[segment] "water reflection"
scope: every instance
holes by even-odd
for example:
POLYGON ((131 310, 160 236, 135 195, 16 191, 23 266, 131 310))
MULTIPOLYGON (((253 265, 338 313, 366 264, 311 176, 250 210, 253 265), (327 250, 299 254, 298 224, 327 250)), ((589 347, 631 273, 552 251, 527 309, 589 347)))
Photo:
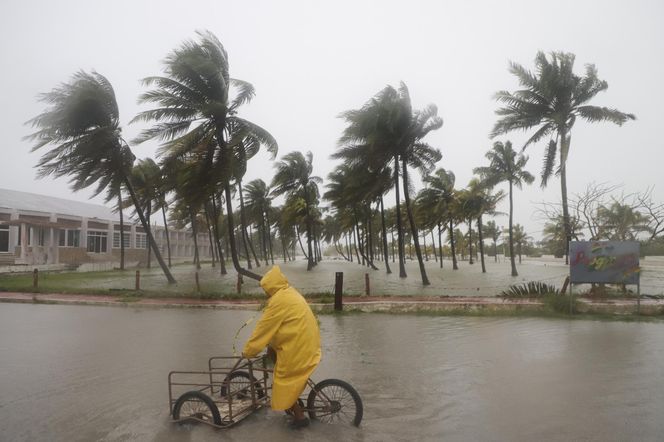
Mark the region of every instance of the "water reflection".
MULTIPOLYGON (((0 432, 3 440, 145 440, 149 441, 268 440, 275 442, 290 440, 368 441, 401 440, 657 440, 664 430, 658 411, 664 408, 664 392, 658 387, 664 368, 664 329, 662 324, 548 320, 542 319, 468 318, 358 314, 320 317, 325 356, 315 378, 337 377, 351 382, 364 398, 365 414, 361 428, 317 425, 296 433, 288 429, 283 414, 263 410, 228 431, 201 426, 175 426, 168 421, 167 373, 173 369, 199 369, 206 366, 208 355, 230 353, 237 328, 254 312, 168 309, 159 310, 72 306, 0 304, 0 432)), ((240 344, 248 337, 251 326, 241 333, 240 344)))

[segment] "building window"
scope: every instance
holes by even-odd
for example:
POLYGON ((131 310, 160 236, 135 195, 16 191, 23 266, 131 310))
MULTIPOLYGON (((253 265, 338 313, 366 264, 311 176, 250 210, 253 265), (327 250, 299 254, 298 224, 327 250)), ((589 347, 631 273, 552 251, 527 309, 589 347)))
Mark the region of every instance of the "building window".
POLYGON ((9 250, 9 227, 7 226, 0 226, 0 252, 8 252, 9 250))
POLYGON ((101 231, 88 231, 87 240, 87 251, 94 253, 105 253, 107 250, 107 232, 101 231))
POLYGON ((44 246, 45 242, 45 233, 46 233, 44 228, 36 227, 28 228, 28 246, 44 246))
POLYGON ((59 247, 80 247, 80 231, 71 229, 61 229, 59 235, 59 247))
MULTIPOLYGON (((113 237, 113 248, 121 248, 120 241, 120 232, 114 232, 113 237)), ((130 246, 130 233, 128 232, 124 232, 123 235, 123 244, 125 248, 129 248, 130 246)))
POLYGON ((136 244, 136 248, 139 249, 143 249, 147 248, 147 235, 144 233, 136 233, 136 238, 135 236, 136 244))

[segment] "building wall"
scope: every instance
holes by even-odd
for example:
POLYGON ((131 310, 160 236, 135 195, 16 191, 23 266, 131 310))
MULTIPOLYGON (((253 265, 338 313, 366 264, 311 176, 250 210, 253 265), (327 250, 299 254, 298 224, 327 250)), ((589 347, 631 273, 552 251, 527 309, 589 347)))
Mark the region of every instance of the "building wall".
MULTIPOLYGON (((119 220, 108 220, 90 219, 68 215, 40 213, 32 211, 25 213, 11 209, 0 209, 0 223, 12 223, 9 228, 9 256, 14 255, 14 262, 10 263, 6 256, 0 261, 0 265, 22 264, 29 265, 62 263, 72 265, 105 262, 120 262, 120 247, 113 247, 113 234, 120 231, 119 220), (106 251, 101 253, 88 252, 88 235, 90 231, 106 232, 106 251), (61 231, 65 232, 69 230, 80 231, 78 247, 59 245, 61 231), (34 244, 34 232, 41 228, 45 231, 43 245, 34 244), (29 230, 33 228, 33 244, 28 244, 29 230)), ((148 243, 142 226, 125 221, 124 231, 129 234, 129 247, 125 247, 125 263, 145 266, 147 262, 147 248, 136 247, 148 243)), ((177 261, 194 258, 194 249, 192 233, 188 231, 169 229, 171 244, 171 257, 177 261)), ((157 246, 166 261, 168 253, 164 227, 154 225, 153 232, 157 246)), ((202 260, 211 257, 208 234, 198 234, 199 252, 202 260)))

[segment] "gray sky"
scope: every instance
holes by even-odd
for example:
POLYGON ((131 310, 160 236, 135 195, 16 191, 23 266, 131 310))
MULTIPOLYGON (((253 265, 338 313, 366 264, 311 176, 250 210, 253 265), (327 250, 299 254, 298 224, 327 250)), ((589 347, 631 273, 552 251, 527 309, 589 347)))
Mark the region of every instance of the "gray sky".
MULTIPOLYGON (((345 124, 336 116, 346 109, 357 108, 387 84, 397 86, 402 79, 408 85, 415 109, 434 102, 444 120, 444 126, 425 140, 443 152, 439 165, 456 173, 458 188, 467 185, 474 167, 487 164, 484 155, 493 143, 487 137, 495 120, 493 94, 499 90, 516 90, 518 82, 507 71, 509 59, 531 68, 537 50, 574 52, 579 75, 585 63, 594 63, 610 88, 591 102, 636 114, 637 120, 621 127, 578 121, 574 129, 568 168, 570 194, 582 191, 590 181, 624 184, 627 193, 655 185, 655 199, 664 200, 662 135, 658 130, 664 94, 661 82, 664 77, 664 1, 646 1, 406 1, 143 1, 3 0, 0 31, 2 117, 0 121, 0 187, 86 201, 89 192, 71 193, 66 180, 36 179, 34 165, 39 157, 22 138, 32 130, 23 123, 45 109, 35 97, 69 78, 76 70, 95 70, 107 77, 116 89, 125 139, 130 139, 146 126, 127 123, 141 109, 135 102, 142 90, 140 78, 161 74, 161 60, 184 40, 194 38, 197 29, 214 31, 229 53, 231 76, 253 83, 258 93, 252 103, 242 109, 241 115, 263 126, 275 136, 280 146, 279 157, 293 149, 314 152, 314 173, 325 178, 335 165, 329 157, 345 124)), ((515 222, 525 225, 528 233, 539 239, 542 223, 532 215, 538 201, 557 202, 561 196, 558 178, 542 191, 537 183, 516 193, 515 222)), ((263 154, 252 161, 246 180, 271 177, 274 169, 263 154)), ((528 147, 530 173, 539 176, 544 145, 528 147)), ((156 142, 132 147, 138 157, 155 156, 156 142)), ((499 140, 511 139, 516 148, 522 145, 525 135, 517 133, 499 140)), ((498 225, 507 225, 506 216, 498 219, 498 225)))

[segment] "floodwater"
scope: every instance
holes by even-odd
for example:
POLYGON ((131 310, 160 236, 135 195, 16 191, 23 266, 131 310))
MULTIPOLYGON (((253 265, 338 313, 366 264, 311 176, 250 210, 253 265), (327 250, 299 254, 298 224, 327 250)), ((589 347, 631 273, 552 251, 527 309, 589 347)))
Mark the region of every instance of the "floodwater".
MULTIPOLYGON (((408 278, 399 278, 398 264, 390 262, 392 273, 386 275, 384 263, 376 262, 377 270, 341 260, 327 259, 322 261, 311 271, 306 271, 306 259, 286 263, 277 261, 293 286, 305 294, 334 293, 335 272, 344 272, 344 293, 354 295, 365 295, 365 274, 369 274, 371 294, 377 295, 470 296, 495 296, 508 289, 510 285, 534 281, 540 281, 561 288, 569 270, 563 259, 545 258, 525 258, 521 264, 517 264, 519 277, 512 277, 509 260, 500 256, 497 262, 492 258, 486 258, 487 273, 481 273, 481 263, 470 264, 466 261, 459 261, 459 271, 452 270, 452 262, 445 259, 442 270, 432 257, 425 265, 431 285, 423 287, 417 261, 407 261, 406 267, 408 278)), ((194 290, 195 268, 191 265, 178 265, 171 269, 179 283, 175 285, 169 285, 158 266, 150 269, 141 269, 141 287, 149 290, 167 292, 190 292, 194 290)), ((664 295, 664 257, 649 257, 641 260, 641 294, 664 295)), ((237 276, 231 265, 227 265, 228 272, 227 276, 220 276, 218 267, 214 268, 209 264, 205 264, 198 274, 203 291, 215 293, 235 293, 237 276)), ((110 274, 106 279, 98 277, 69 282, 68 288, 117 289, 135 287, 134 271, 110 274)), ((263 291, 255 281, 246 278, 242 293, 262 295, 263 291)), ((269 267, 263 265, 253 270, 259 274, 264 274, 269 267)), ((578 293, 587 287, 582 286, 574 289, 578 293)))
MULTIPOLYGON (((536 441, 587 441, 661 440, 664 433, 664 387, 664 323, 641 323, 499 318, 443 317, 372 314, 356 314, 320 317, 324 357, 314 379, 341 378, 354 385, 364 399, 364 419, 360 428, 315 423, 301 431, 288 430, 285 414, 262 409, 231 429, 218 430, 202 425, 179 426, 169 422, 167 376, 170 370, 196 370, 205 368, 210 355, 230 354, 236 330, 255 312, 183 309, 151 309, 21 304, 0 304, 0 439, 10 441, 288 441, 536 441)), ((248 337, 250 326, 241 332, 238 347, 248 337)))

